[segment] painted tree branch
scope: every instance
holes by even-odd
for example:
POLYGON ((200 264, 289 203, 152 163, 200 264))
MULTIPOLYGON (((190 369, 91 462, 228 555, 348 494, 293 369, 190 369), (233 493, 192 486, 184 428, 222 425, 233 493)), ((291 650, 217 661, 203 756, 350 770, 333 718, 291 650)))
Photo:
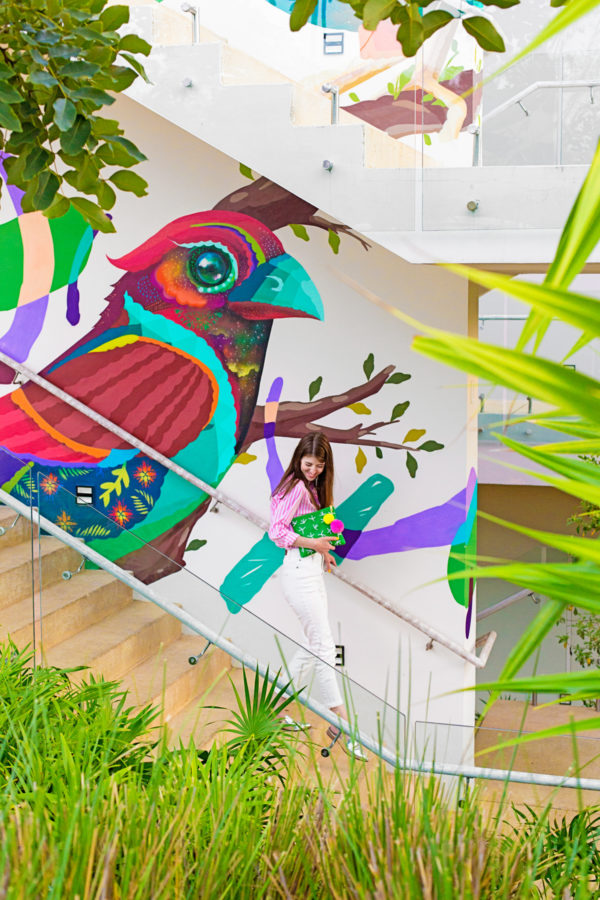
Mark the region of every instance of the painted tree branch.
MULTIPOLYGON (((392 449, 406 449, 412 452, 418 448, 400 444, 370 439, 365 436, 374 434, 378 429, 395 423, 392 421, 384 421, 365 426, 361 423, 348 429, 341 429, 315 423, 317 420, 377 393, 394 371, 395 366, 388 366, 368 381, 341 394, 333 395, 306 402, 283 401, 279 406, 275 430, 275 436, 299 438, 314 431, 322 431, 332 443, 352 444, 358 446, 377 446, 392 449)), ((241 452, 245 451, 256 441, 264 438, 264 406, 256 406, 241 452)))
POLYGON ((333 222, 322 216, 315 215, 318 208, 264 177, 261 177, 237 189, 217 202, 213 208, 226 211, 240 212, 258 219, 274 231, 292 224, 311 226, 339 234, 343 234, 354 237, 367 251, 371 246, 364 238, 342 223, 333 222))

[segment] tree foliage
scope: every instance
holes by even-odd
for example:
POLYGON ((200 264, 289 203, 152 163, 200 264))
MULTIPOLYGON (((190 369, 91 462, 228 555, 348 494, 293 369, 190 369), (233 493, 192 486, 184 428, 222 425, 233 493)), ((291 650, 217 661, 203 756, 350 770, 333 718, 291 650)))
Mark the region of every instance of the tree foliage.
POLYGON ((0 150, 4 151, 8 182, 26 191, 21 203, 24 211, 43 210, 48 217, 62 216, 72 203, 94 228, 107 232, 115 229, 106 213, 116 201, 115 187, 141 196, 146 192, 147 183, 130 169, 146 158, 124 134, 117 121, 100 115, 98 111, 114 103, 115 95, 129 87, 138 76, 146 78, 138 55, 148 55, 151 46, 135 34, 119 34, 118 29, 129 21, 129 8, 124 5, 107 5, 108 0, 21 0, 17 2, 0 2, 0 150))
MULTIPOLYGON (((397 39, 401 45, 404 55, 408 57, 414 56, 427 38, 453 21, 455 17, 450 11, 438 9, 426 11, 435 0, 339 0, 352 8, 356 17, 361 20, 363 27, 368 30, 375 30, 381 21, 389 20, 397 27, 397 39)), ((461 22, 464 28, 478 43, 485 51, 504 52, 505 48, 503 38, 489 18, 478 14, 478 7, 495 7, 506 9, 520 4, 521 0, 479 0, 466 15, 461 16, 461 22)), ((292 31, 300 30, 307 22, 317 7, 318 0, 295 0, 290 19, 290 26, 292 31)), ((550 0, 550 6, 555 7, 567 6, 570 0, 550 0)))

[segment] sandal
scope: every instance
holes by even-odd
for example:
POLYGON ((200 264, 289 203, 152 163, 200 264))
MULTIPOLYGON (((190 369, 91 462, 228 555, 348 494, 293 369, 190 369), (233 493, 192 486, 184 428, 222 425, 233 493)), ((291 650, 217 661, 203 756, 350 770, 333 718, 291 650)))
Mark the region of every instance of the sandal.
POLYGON ((282 726, 284 730, 293 731, 307 731, 312 727, 310 723, 297 722, 287 715, 278 717, 283 724, 282 726))

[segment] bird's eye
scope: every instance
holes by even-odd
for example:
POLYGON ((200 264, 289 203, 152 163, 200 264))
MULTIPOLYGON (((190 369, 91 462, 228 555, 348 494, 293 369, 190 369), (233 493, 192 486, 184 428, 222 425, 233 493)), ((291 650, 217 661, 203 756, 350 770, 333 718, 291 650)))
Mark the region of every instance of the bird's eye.
POLYGON ((220 244, 208 243, 196 247, 190 252, 188 264, 189 273, 191 278, 201 291, 208 293, 221 292, 227 290, 233 286, 237 277, 237 267, 236 260, 227 248, 220 244))

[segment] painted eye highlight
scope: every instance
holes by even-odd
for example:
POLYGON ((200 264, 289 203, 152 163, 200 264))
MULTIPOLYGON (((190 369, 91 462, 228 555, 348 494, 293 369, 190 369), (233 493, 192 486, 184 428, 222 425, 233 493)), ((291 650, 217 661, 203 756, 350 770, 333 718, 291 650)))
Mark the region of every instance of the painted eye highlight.
POLYGON ((191 278, 201 291, 205 293, 213 293, 222 292, 232 287, 236 280, 238 272, 236 260, 227 248, 220 244, 212 242, 207 242, 194 248, 190 251, 188 263, 188 271, 191 278))

